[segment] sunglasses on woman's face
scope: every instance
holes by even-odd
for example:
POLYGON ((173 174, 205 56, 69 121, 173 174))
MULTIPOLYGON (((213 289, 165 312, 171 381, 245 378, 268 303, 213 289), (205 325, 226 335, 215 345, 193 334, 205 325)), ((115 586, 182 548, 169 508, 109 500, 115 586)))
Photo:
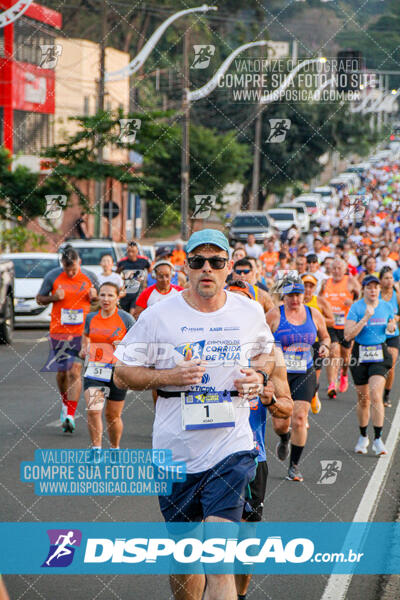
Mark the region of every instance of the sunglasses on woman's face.
POLYGON ((207 260, 211 268, 215 270, 219 270, 223 269, 228 261, 228 258, 217 256, 205 257, 200 255, 196 255, 192 257, 188 257, 188 264, 191 269, 197 270, 203 268, 203 267, 207 260))

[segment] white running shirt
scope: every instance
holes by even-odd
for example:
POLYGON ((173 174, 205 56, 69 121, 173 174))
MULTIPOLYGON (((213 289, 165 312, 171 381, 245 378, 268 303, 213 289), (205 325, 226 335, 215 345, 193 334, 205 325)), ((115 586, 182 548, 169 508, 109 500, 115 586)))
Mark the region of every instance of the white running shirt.
MULTIPOLYGON (((117 348, 115 356, 126 365, 152 367, 159 369, 172 368, 183 360, 185 350, 190 346, 193 359, 200 358, 208 364, 201 385, 181 387, 174 386, 164 389, 169 391, 188 390, 203 392, 214 391, 235 390, 234 380, 246 377, 239 369, 249 366, 249 359, 262 353, 272 352, 274 339, 265 319, 261 305, 237 294, 226 291, 227 300, 221 309, 208 313, 198 311, 188 305, 181 294, 168 298, 144 311, 117 348)), ((174 461, 185 461, 187 473, 198 473, 209 469, 232 453, 254 449, 253 435, 249 423, 249 403, 238 397, 232 397, 235 414, 235 427, 226 427, 198 430, 182 430, 181 397, 165 398, 159 397, 156 406, 156 413, 153 428, 153 449, 171 449, 174 461)))

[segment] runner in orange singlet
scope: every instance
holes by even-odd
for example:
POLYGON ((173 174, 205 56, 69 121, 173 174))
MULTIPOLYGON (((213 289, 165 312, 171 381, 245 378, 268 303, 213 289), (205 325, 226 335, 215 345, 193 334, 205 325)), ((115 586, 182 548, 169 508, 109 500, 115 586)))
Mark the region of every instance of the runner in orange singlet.
POLYGON ((336 398, 336 386, 339 369, 339 365, 341 365, 339 392, 345 392, 348 388, 348 368, 351 346, 351 342, 347 342, 344 338, 344 328, 345 320, 351 305, 358 297, 360 290, 360 283, 353 277, 346 275, 347 265, 343 259, 338 258, 333 262, 332 269, 332 276, 322 284, 320 295, 328 301, 332 309, 335 325, 327 328, 331 338, 331 347, 329 364, 327 368, 328 382, 328 389, 327 393, 330 398, 336 398))
POLYGON ((45 366, 42 370, 46 372, 57 371, 56 377, 62 401, 61 420, 64 432, 73 432, 75 428, 74 418, 81 391, 81 362, 78 356, 81 348, 81 337, 83 332, 85 317, 90 312, 91 301, 97 298, 98 280, 92 272, 80 268, 80 257, 74 248, 67 246, 63 251, 61 259, 62 267, 52 269, 44 279, 36 299, 38 304, 43 305, 53 304, 52 309, 50 327, 50 341, 51 349, 49 358, 45 366))

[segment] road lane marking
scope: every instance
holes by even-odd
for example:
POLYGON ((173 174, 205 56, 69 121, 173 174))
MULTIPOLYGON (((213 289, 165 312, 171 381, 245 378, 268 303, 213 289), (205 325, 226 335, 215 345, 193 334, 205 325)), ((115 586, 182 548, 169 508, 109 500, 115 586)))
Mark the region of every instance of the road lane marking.
POLYGON ((48 337, 42 337, 40 338, 31 338, 33 339, 27 338, 13 338, 13 342, 18 343, 38 343, 43 342, 48 340, 48 337))
MULTIPOLYGON (((377 464, 361 499, 352 522, 367 522, 373 520, 380 498, 383 492, 388 474, 393 461, 398 440, 400 428, 400 404, 399 402, 390 428, 389 434, 385 443, 388 453, 385 457, 377 458, 377 464)), ((331 574, 322 596, 320 600, 345 600, 353 575, 354 574, 331 574)), ((346 547, 346 540, 343 547, 346 547)))

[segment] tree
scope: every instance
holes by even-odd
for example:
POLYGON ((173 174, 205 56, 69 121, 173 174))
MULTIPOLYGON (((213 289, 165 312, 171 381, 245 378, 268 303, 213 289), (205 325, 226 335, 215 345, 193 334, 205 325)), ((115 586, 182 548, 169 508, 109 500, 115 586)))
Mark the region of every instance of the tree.
MULTIPOLYGON (((83 203, 88 203, 88 199, 78 190, 75 180, 84 179, 100 180, 111 177, 127 184, 147 202, 149 223, 163 224, 163 216, 168 208, 180 211, 181 127, 178 123, 179 115, 172 112, 154 111, 150 113, 137 113, 124 116, 122 111, 115 115, 108 113, 100 113, 93 117, 76 117, 80 130, 64 143, 48 148, 44 155, 55 160, 57 164, 53 175, 63 180, 68 179, 79 194, 83 203), (100 145, 131 149, 141 154, 143 158, 143 164, 140 172, 132 172, 132 164, 97 163, 97 155, 100 145), (141 120, 135 142, 128 143, 121 140, 120 118, 141 120)), ((245 144, 238 143, 233 132, 222 134, 202 126, 192 126, 190 134, 191 180, 191 199, 194 208, 194 194, 214 194, 220 204, 222 189, 226 183, 240 179, 244 180, 244 174, 251 160, 249 149, 245 144)))
MULTIPOLYGON (((4 202, 0 207, 0 216, 4 218, 7 216, 18 220, 20 224, 25 225, 31 220, 40 216, 44 216, 46 209, 46 195, 64 195, 68 198, 70 191, 67 182, 61 178, 51 176, 47 177, 42 181, 39 173, 34 173, 27 168, 22 166, 17 166, 13 172, 11 169, 12 160, 8 150, 1 146, 0 151, 0 197, 4 202)), ((61 208, 66 208, 64 203, 61 208)))

